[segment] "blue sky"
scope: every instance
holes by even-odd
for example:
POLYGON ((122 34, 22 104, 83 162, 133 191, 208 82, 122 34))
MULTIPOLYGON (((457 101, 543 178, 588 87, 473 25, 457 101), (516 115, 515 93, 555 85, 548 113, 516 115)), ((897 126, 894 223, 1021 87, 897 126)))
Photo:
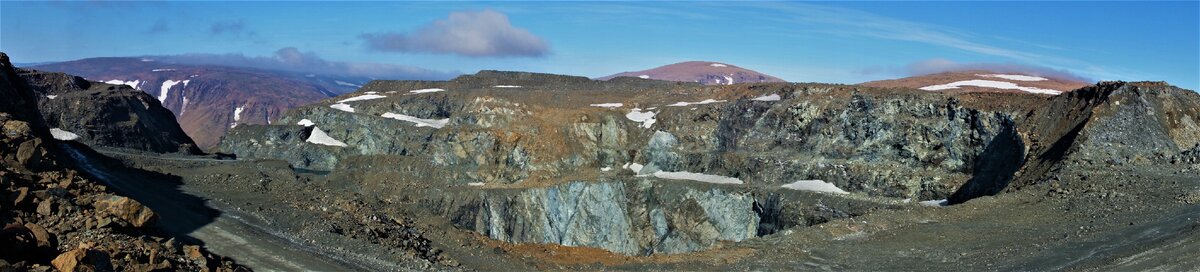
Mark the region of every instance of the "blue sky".
POLYGON ((569 74, 596 77, 693 59, 726 62, 794 81, 848 83, 906 76, 920 70, 913 67, 931 63, 1026 65, 1067 72, 1093 80, 1164 80, 1194 90, 1200 87, 1200 2, 622 2, 74 2, 4 2, 0 3, 0 48, 17 62, 63 61, 90 57, 233 53, 253 57, 272 57, 283 48, 293 48, 325 61, 398 65, 441 71, 471 73, 483 69, 515 70, 569 74))

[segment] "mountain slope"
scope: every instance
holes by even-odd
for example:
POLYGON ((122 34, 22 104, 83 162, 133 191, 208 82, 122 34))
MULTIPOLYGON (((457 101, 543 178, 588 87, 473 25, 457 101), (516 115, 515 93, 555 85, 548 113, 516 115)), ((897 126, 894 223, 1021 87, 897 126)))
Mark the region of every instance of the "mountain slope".
POLYGON ((163 153, 167 152, 200 153, 195 143, 180 127, 174 115, 150 95, 126 86, 87 81, 82 78, 61 73, 56 73, 17 69, 17 72, 35 94, 42 117, 50 128, 55 129, 55 138, 72 138, 92 146, 121 147, 163 153))
POLYGON ((265 124, 276 118, 286 110, 355 89, 367 79, 352 79, 330 78, 322 76, 221 66, 186 65, 157 62, 151 59, 129 58, 92 58, 81 60, 41 65, 29 67, 36 70, 61 72, 82 76, 88 80, 120 85, 128 85, 151 95, 165 107, 175 114, 184 131, 203 149, 214 147, 228 129, 240 123, 265 124))
POLYGON ((747 82, 785 82, 779 78, 729 64, 715 62, 697 61, 687 61, 663 66, 646 70, 620 73, 598 78, 600 80, 607 80, 619 77, 636 77, 648 79, 689 82, 696 82, 707 85, 728 85, 747 82))
POLYGON ((1044 94, 1055 95, 1075 90, 1091 84, 1073 79, 1059 78, 1027 73, 996 72, 979 70, 947 72, 895 79, 866 82, 858 85, 873 87, 914 88, 928 91, 949 92, 999 92, 1044 94))

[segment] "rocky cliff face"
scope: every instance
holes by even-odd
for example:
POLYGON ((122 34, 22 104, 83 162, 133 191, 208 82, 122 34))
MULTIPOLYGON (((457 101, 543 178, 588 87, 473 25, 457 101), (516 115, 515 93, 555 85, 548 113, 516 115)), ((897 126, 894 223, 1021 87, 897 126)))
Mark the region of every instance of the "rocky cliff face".
POLYGON ((1128 167, 1178 163, 1187 159, 1200 143, 1200 129, 1195 120, 1200 117, 1200 94, 1161 82, 1101 82, 1101 83, 1047 99, 1039 108, 1026 110, 1018 128, 1019 134, 1027 143, 1027 155, 1022 166, 1016 173, 1015 186, 1006 187, 1001 183, 1001 188, 1018 189, 1031 184, 1038 184, 1058 179, 1058 172, 1071 167, 1123 166, 1128 167))
POLYGON ((547 243, 600 248, 627 255, 673 254, 705 250, 717 246, 721 241, 737 242, 796 226, 805 226, 845 217, 861 212, 862 207, 883 207, 887 205, 787 192, 729 187, 721 187, 675 182, 658 182, 647 180, 574 182, 545 187, 522 189, 467 190, 452 192, 424 204, 461 228, 472 230, 498 240, 516 243, 547 243))
POLYGON ((197 246, 169 239, 154 227, 155 213, 134 200, 113 194, 106 186, 93 182, 75 171, 52 137, 51 130, 41 118, 34 89, 48 87, 72 87, 85 85, 86 81, 75 80, 27 83, 9 62, 7 55, 0 53, 0 96, 6 97, 0 104, 0 123, 3 127, 0 140, 0 224, 4 225, 0 233, 0 271, 104 271, 127 270, 145 271, 154 270, 210 270, 231 271, 242 268, 228 259, 213 255, 197 246))
POLYGON ((47 125, 56 130, 63 139, 77 137, 77 141, 94 146, 127 148, 164 153, 178 152, 194 154, 201 152, 190 137, 182 131, 173 114, 148 94, 124 85, 115 85, 97 82, 90 82, 82 78, 60 73, 52 73, 18 69, 18 73, 24 81, 28 83, 35 94, 40 112, 47 125))

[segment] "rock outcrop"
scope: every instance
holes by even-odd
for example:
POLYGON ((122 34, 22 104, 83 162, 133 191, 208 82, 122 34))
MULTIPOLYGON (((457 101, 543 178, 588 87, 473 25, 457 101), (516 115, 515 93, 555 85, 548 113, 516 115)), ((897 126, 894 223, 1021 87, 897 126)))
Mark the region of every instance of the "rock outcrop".
POLYGON ((554 186, 526 189, 495 189, 479 191, 470 190, 450 193, 426 204, 461 228, 475 231, 495 239, 516 243, 546 243, 600 248, 627 255, 673 254, 709 249, 724 241, 736 242, 796 226, 805 226, 855 214, 860 208, 884 205, 826 197, 740 188, 716 187, 678 182, 668 183, 640 180, 632 181, 571 182, 554 186))
POLYGON ((35 94, 40 112, 47 125, 74 140, 93 146, 127 148, 162 153, 174 153, 197 154, 201 151, 192 140, 180 127, 172 113, 153 97, 143 92, 124 85, 115 85, 98 82, 90 82, 80 77, 64 74, 17 69, 18 74, 27 82, 35 94))

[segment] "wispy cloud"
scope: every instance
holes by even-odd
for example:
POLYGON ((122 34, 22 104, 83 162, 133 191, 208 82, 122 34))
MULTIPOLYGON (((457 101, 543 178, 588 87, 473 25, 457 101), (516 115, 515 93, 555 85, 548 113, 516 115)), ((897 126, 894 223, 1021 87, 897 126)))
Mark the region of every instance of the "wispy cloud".
MULTIPOLYGON (((911 42, 950 48, 982 55, 997 57, 1034 66, 1041 66, 1056 70, 1069 70, 1102 78, 1115 78, 1128 77, 1131 73, 1127 71, 1115 72, 1103 67, 1084 61, 1024 50, 1014 49, 989 43, 979 35, 950 27, 903 20, 854 9, 802 3, 755 3, 761 8, 782 12, 788 15, 766 19, 797 25, 796 29, 780 29, 783 34, 804 35, 801 33, 813 33, 846 37, 860 37, 911 42)), ((1002 37, 996 39, 1025 44, 1036 44, 1002 37)), ((1053 45, 1038 45, 1037 47, 1053 50, 1053 45)))
POLYGON ((417 29, 410 33, 388 32, 361 34, 360 38, 366 42, 367 48, 375 51, 392 52, 449 54, 473 57, 539 57, 550 53, 550 48, 546 41, 527 30, 513 26, 504 14, 490 10, 470 12, 452 12, 447 19, 436 20, 417 29))
POLYGON ((146 29, 145 34, 158 34, 167 32, 169 29, 168 22, 163 18, 159 18, 150 27, 146 29))
POLYGON ((246 31, 246 26, 243 20, 233 20, 231 21, 221 21, 215 22, 210 25, 210 35, 217 36, 215 35, 228 34, 239 35, 245 31, 246 31))
POLYGON ((454 72, 444 72, 408 66, 374 63, 328 61, 312 52, 305 52, 293 47, 278 49, 273 56, 252 57, 241 54, 189 54, 162 56, 147 56, 163 62, 187 64, 216 65, 243 67, 272 70, 340 76, 366 77, 376 79, 409 79, 438 80, 450 78, 460 73, 454 72))

